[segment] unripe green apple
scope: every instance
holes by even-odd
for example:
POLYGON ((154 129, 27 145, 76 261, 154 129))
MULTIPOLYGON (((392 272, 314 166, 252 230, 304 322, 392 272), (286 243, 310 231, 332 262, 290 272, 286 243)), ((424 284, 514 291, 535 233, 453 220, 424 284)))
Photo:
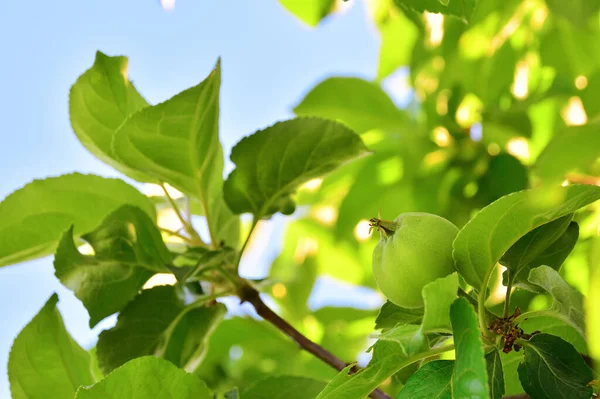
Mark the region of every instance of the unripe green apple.
POLYGON ((424 306, 421 290, 428 283, 452 273, 455 271, 452 255, 452 243, 458 232, 458 228, 448 220, 434 214, 416 213, 402 213, 392 221, 387 221, 379 219, 371 219, 371 227, 377 229, 380 233, 380 240, 373 253, 373 274, 379 288, 388 299, 397 305, 406 308, 418 308, 424 306))

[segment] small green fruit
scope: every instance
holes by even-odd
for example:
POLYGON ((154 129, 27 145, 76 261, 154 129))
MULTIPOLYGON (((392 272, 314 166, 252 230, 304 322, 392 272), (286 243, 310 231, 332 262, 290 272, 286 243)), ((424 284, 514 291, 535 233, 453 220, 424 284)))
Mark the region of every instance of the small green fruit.
POLYGON ((455 269, 452 254, 452 244, 459 230, 456 226, 449 221, 437 215, 425 213, 403 213, 391 222, 378 219, 371 219, 371 227, 380 231, 380 240, 373 253, 373 271, 374 277, 380 289, 387 298, 397 305, 406 308, 418 308, 424 305, 421 292, 422 288, 427 284, 437 279, 453 273, 455 269))

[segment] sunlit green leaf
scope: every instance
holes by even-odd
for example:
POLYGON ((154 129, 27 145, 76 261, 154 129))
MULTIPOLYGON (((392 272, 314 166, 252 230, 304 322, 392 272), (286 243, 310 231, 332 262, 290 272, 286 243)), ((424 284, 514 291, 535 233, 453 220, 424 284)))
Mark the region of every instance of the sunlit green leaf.
POLYGON ((65 329, 62 318, 56 307, 58 296, 54 293, 44 306, 25 328, 21 331, 15 340, 11 349, 8 362, 8 376, 13 399, 55 399, 72 398, 79 386, 93 384, 95 380, 91 372, 91 362, 90 355, 75 342, 65 329))
POLYGON ((237 167, 228 177, 224 187, 225 197, 228 205, 236 213, 251 212, 258 219, 280 212, 287 214, 293 212, 295 205, 290 196, 302 183, 325 174, 344 163, 369 153, 362 141, 354 132, 342 125, 334 122, 316 118, 300 118, 274 124, 243 139, 232 149, 231 158, 237 167))
POLYGON ((51 254, 54 250, 63 232, 71 225, 75 225, 74 233, 78 236, 95 228, 107 214, 122 205, 130 204, 138 207, 148 214, 152 220, 156 217, 153 204, 135 189, 119 179, 108 179, 92 175, 84 175, 76 173, 39 180, 35 180, 6 197, 0 204, 0 219, 2 223, 0 230, 0 267, 51 254))
POLYGON ((556 15, 567 19, 577 27, 586 26, 591 16, 598 12, 600 8, 600 3, 594 0, 573 0, 568 3, 558 0, 547 0, 546 2, 550 10, 556 15))
POLYGON ((477 4, 477 0, 450 0, 443 3, 439 0, 395 0, 396 4, 401 8, 406 7, 421 12, 440 13, 455 16, 460 18, 466 22, 469 22, 474 13, 475 7, 477 4), (448 3, 445 6, 444 3, 448 3))
POLYGON ((436 360, 427 363, 420 368, 416 373, 411 376, 396 398, 397 399, 428 399, 432 398, 441 399, 452 399, 451 388, 451 379, 454 366, 454 361, 446 360, 436 360))
POLYGON ((335 4, 335 0, 278 0, 285 8, 307 24, 311 26, 315 26, 326 16, 331 12, 335 4))
POLYGON ((212 395, 205 383, 193 375, 179 369, 169 362, 152 356, 148 356, 132 360, 114 371, 103 380, 91 386, 83 386, 78 389, 75 399, 145 399, 149 398, 164 399, 212 399, 212 395))
POLYGON ((395 327, 396 325, 411 324, 420 324, 423 317, 423 309, 420 308, 416 309, 406 309, 398 306, 387 300, 380 310, 375 322, 375 329, 389 329, 395 327))
POLYGON ((379 63, 377 75, 378 79, 383 79, 392 73, 398 68, 409 64, 414 44, 420 35, 419 29, 405 16, 401 12, 397 12, 381 28, 381 46, 379 54, 379 63))
POLYGON ((579 399, 589 399, 592 394, 592 388, 588 385, 593 378, 592 372, 572 345, 557 337, 547 334, 539 334, 532 337, 526 344, 524 348, 525 354, 525 361, 518 366, 519 378, 526 392, 533 398, 548 399, 553 399, 557 397, 579 399))
POLYGON ((298 376, 279 376, 272 377, 259 381, 254 384, 242 394, 242 399, 262 399, 266 398, 275 399, 314 399, 325 386, 325 382, 298 376))
POLYGON ((424 286, 422 292, 424 303, 424 314, 421 327, 424 332, 450 332, 452 328, 449 311, 452 304, 456 298, 459 284, 457 273, 453 273, 445 277, 440 278, 424 286))

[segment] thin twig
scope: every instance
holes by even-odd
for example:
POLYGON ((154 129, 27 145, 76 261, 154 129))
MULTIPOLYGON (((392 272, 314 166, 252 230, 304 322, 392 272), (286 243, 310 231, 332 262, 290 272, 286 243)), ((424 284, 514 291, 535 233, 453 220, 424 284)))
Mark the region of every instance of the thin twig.
POLYGON ((204 246, 206 245, 202 240, 199 235, 188 221, 186 221, 183 217, 179 208, 174 200, 170 195, 164 183, 161 182, 160 185, 164 192, 167 199, 180 222, 186 231, 191 237, 191 243, 198 244, 204 246))
MULTIPOLYGON (((312 354, 327 364, 339 371, 345 369, 348 365, 342 360, 319 345, 315 343, 306 337, 278 315, 265 304, 260 297, 258 291, 251 287, 246 285, 240 290, 239 295, 242 301, 251 303, 260 316, 275 326, 293 340, 304 350, 312 354)), ((368 396, 374 399, 392 399, 389 395, 378 389, 376 389, 368 396)), ((353 373, 359 370, 354 368, 349 372, 353 373)))
POLYGON ((188 243, 191 243, 191 239, 189 237, 185 236, 180 233, 166 228, 160 227, 159 226, 159 230, 169 235, 180 238, 181 239, 188 243))
POLYGON ((239 271, 239 267, 241 260, 242 257, 251 238, 252 234, 256 227, 258 223, 258 219, 257 218, 253 218, 251 226, 247 236, 238 254, 235 264, 235 268, 236 272, 239 271))
POLYGON ((508 278, 507 285, 507 289, 505 299, 503 317, 505 319, 509 317, 510 309, 510 300, 512 288, 514 277, 514 275, 507 269, 506 273, 508 278))

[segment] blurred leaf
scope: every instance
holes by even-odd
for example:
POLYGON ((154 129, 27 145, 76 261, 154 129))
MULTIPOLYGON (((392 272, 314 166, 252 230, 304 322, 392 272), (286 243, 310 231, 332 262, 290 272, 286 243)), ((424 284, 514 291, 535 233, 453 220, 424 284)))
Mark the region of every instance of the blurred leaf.
MULTIPOLYGON (((554 68, 559 78, 565 79, 571 83, 579 75, 589 76, 599 66, 600 56, 600 50, 597 45, 600 35, 597 30, 592 30, 588 29, 583 25, 574 26, 557 20, 545 35, 541 37, 540 56, 543 64, 554 68)), ((552 2, 558 4, 560 0, 549 0, 552 2)), ((590 0, 574 0, 577 2, 590 0)))
MULTIPOLYGON (((589 254, 589 264, 593 267, 590 267, 590 278, 587 299, 586 323, 589 330, 595 332, 600 331, 600 291, 596 288, 600 286, 600 261, 600 237, 595 237, 590 241, 589 254)), ((596 372, 600 372, 600 334, 595 333, 589 336, 589 349, 590 355, 595 359, 596 372)))
POLYGON ((389 97, 378 84, 357 78, 332 77, 323 81, 313 88, 294 109, 295 114, 299 116, 316 116, 341 121, 359 134, 372 129, 380 129, 388 131, 396 131, 403 128, 406 124, 408 119, 404 112, 398 109, 389 97))
POLYGON ((0 229, 0 266, 17 263, 51 254, 55 249, 62 234, 70 225, 75 225, 74 232, 77 236, 96 227, 107 214, 122 205, 129 204, 137 206, 149 215, 151 219, 155 220, 155 210, 151 202, 134 188, 119 179, 108 179, 97 176, 76 173, 40 180, 35 180, 6 197, 0 204, 0 218, 2 222, 0 229))
POLYGON ((242 394, 242 399, 262 399, 266 398, 273 399, 314 399, 326 385, 325 382, 298 376, 275 376, 259 381, 254 384, 242 394))
POLYGON ((528 170, 519 160, 510 154, 503 153, 496 156, 491 157, 489 162, 487 172, 477 181, 478 187, 477 198, 482 204, 487 205, 502 197, 511 193, 526 189, 529 185, 528 170))
POLYGON ((103 380, 91 386, 80 386, 74 399, 145 399, 149 398, 164 399, 212 399, 212 395, 205 383, 194 376, 176 367, 168 361, 150 356, 132 360, 114 371, 103 380))
POLYGON ((201 202, 208 225, 212 242, 215 248, 222 239, 229 247, 237 247, 239 239, 239 219, 229 211, 222 198, 223 174, 224 158, 218 135, 219 103, 219 96, 221 76, 219 61, 215 68, 207 78, 198 85, 184 91, 158 105, 146 108, 129 117, 118 129, 113 140, 113 148, 118 159, 129 167, 143 172, 150 176, 153 183, 167 182, 184 193, 195 197, 201 202))
POLYGON ((477 0, 453 0, 445 1, 449 4, 445 5, 438 0, 395 0, 396 4, 401 8, 406 8, 413 9, 420 12, 440 13, 458 17, 464 21, 469 22, 474 12, 477 0))
POLYGON ((553 269, 547 266, 541 266, 529 272, 529 282, 538 285, 552 295, 554 299, 553 308, 566 316, 572 321, 573 325, 579 329, 582 334, 585 330, 585 319, 583 302, 584 298, 582 294, 574 288, 568 285, 560 275, 553 269))
POLYGON ((90 316, 90 327, 94 326, 104 318, 120 310, 134 297, 151 275, 158 272, 169 272, 166 266, 171 260, 171 255, 162 240, 160 233, 149 217, 138 208, 130 206, 123 206, 107 216, 95 230, 80 237, 92 246, 95 255, 82 255, 73 241, 73 227, 69 228, 63 235, 56 251, 54 260, 55 274, 62 284, 73 291, 77 297, 82 301, 90 316))
POLYGON ((385 24, 380 28, 381 32, 381 46, 379 54, 379 62, 377 78, 381 80, 391 74, 400 67, 409 65, 412 54, 413 46, 420 36, 420 32, 413 22, 401 12, 395 12, 385 24))
POLYGON ((454 365, 454 361, 448 360, 436 360, 424 364, 416 373, 411 376, 400 392, 396 399, 428 399, 432 398, 441 399, 452 399, 451 388, 451 381, 454 365))
POLYGON ((500 259, 507 250, 524 235, 536 228, 573 212, 595 201, 600 198, 600 187, 585 185, 573 185, 573 186, 550 188, 545 187, 513 193, 500 199, 484 208, 460 231, 454 242, 454 250, 453 254, 459 274, 471 285, 481 289, 485 275, 500 259))
POLYGON ((62 318, 56 307, 58 296, 53 294, 36 316, 23 328, 13 343, 8 360, 8 374, 12 399, 60 399, 73 397, 79 385, 92 385, 95 381, 91 371, 91 356, 74 341, 65 329, 62 318))
POLYGON ((452 397, 461 398, 481 397, 482 398, 490 397, 488 383, 486 364, 481 335, 478 325, 477 316, 473 307, 465 298, 458 298, 452 305, 450 309, 450 316, 452 324, 456 355, 456 359, 452 377, 452 397))
POLYGON ((123 173, 137 180, 147 180, 148 176, 141 172, 126 166, 117 159, 111 145, 114 133, 127 117, 139 110, 145 108, 148 104, 128 79, 128 58, 121 56, 110 57, 97 50, 94 65, 80 76, 69 92, 69 111, 72 128, 80 141, 89 151, 99 159, 123 173))
POLYGON ((587 125, 570 127, 559 134, 555 135, 540 155, 534 167, 534 173, 546 182, 562 182, 569 172, 589 166, 594 161, 600 156, 600 124, 596 123, 587 125))
POLYGON ((546 0, 549 9, 556 15, 568 19, 574 26, 579 27, 586 26, 591 16, 597 13, 600 8, 600 3, 594 0, 573 0, 568 3, 566 3, 560 0, 546 0))
POLYGON ((589 399, 592 395, 592 388, 588 385, 593 378, 592 372, 572 345, 557 337, 547 334, 539 334, 534 336, 526 343, 524 351, 525 355, 524 362, 519 365, 518 370, 519 378, 525 390, 531 397, 543 399, 552 399, 557 397, 589 399), (548 388, 552 387, 549 393, 548 388))
POLYGON ((302 183, 325 174, 348 161, 370 153, 359 137, 354 132, 342 125, 334 122, 316 118, 298 118, 276 124, 242 139, 232 150, 231 158, 237 167, 228 177, 224 187, 225 197, 228 204, 235 213, 252 212, 257 220, 268 217, 277 212, 288 214, 294 211, 295 205, 290 196, 302 183))
POLYGON ((501 399, 504 394, 505 390, 504 376, 502 366, 501 360, 498 349, 494 348, 492 351, 485 355, 485 357, 487 368, 487 372, 490 394, 490 399, 501 399))
POLYGON ((424 301, 424 314, 421 327, 423 332, 427 333, 436 332, 450 332, 452 328, 449 311, 452 304, 456 298, 459 284, 457 273, 453 273, 445 277, 440 278, 424 286, 422 290, 422 294, 424 301))
POLYGON ((423 317, 423 309, 420 308, 416 309, 407 309, 399 307, 388 300, 381 308, 375 322, 375 329, 390 329, 398 325, 411 324, 420 324, 423 317))
POLYGON ((279 0, 280 3, 289 11, 304 22, 310 26, 315 26, 319 24, 319 22, 331 12, 335 4, 335 0, 279 0))
POLYGON ((116 326, 101 333, 98 340, 97 354, 100 367, 105 375, 132 359, 148 355, 162 356, 177 366, 189 371, 195 368, 206 350, 206 341, 227 310, 220 304, 209 307, 204 306, 208 300, 199 299, 189 306, 185 305, 173 286, 157 286, 151 289, 143 291, 131 301, 127 305, 120 313, 116 326))

